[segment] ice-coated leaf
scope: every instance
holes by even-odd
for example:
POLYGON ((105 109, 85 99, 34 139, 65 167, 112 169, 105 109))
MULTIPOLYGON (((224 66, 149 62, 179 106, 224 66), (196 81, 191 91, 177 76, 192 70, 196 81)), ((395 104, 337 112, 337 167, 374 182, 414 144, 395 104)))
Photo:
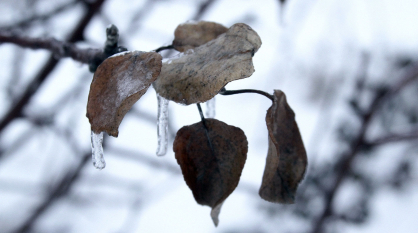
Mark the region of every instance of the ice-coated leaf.
POLYGON ((223 87, 229 82, 234 80, 246 78, 252 75, 254 69, 252 61, 252 57, 258 50, 261 45, 261 40, 257 33, 246 24, 239 23, 234 25, 225 33, 203 45, 198 47, 193 50, 189 50, 180 56, 164 61, 159 78, 153 84, 156 91, 160 96, 173 101, 187 105, 191 104, 204 102, 214 97, 219 91, 223 87))
POLYGON ((178 131, 174 143, 173 148, 177 161, 181 168, 186 183, 192 191, 194 197, 197 203, 212 207, 211 217, 215 225, 217 225, 221 206, 225 199, 231 194, 238 184, 247 156, 248 144, 245 134, 240 128, 228 125, 215 119, 206 118, 206 123, 211 144, 212 150, 208 140, 203 123, 199 122, 189 126, 185 126, 178 131))
POLYGON ((98 68, 95 73, 91 84, 87 107, 87 116, 90 122, 92 131, 96 133, 105 132, 115 137, 118 137, 118 128, 125 114, 130 110, 132 106, 146 91, 151 84, 158 76, 160 72, 162 64, 162 57, 158 53, 150 52, 133 51, 131 52, 126 52, 112 56, 105 60, 98 68))
POLYGON ((188 22, 180 25, 176 28, 175 33, 175 38, 172 44, 175 49, 181 52, 187 51, 188 49, 192 49, 199 46, 204 44, 216 38, 223 33, 224 33, 229 29, 222 25, 214 22, 198 21, 200 22, 188 22))
POLYGON ((269 139, 269 145, 265 168, 261 186, 258 194, 265 200, 272 202, 289 204, 294 203, 295 196, 298 185, 304 176, 307 164, 307 155, 303 143, 295 118, 295 114, 288 104, 284 92, 275 89, 273 105, 268 109, 266 117, 269 139))

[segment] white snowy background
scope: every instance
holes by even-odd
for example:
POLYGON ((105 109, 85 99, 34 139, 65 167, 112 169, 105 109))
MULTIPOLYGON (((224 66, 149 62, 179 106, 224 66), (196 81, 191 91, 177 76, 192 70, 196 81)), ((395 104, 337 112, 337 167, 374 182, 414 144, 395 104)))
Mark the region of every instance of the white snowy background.
MULTIPOLYGON (((391 79, 389 58, 399 55, 418 57, 418 2, 411 0, 350 0, 289 0, 282 14, 278 0, 217 0, 203 15, 202 20, 213 21, 228 27, 241 21, 251 26, 262 38, 262 46, 253 58, 256 72, 249 78, 229 83, 227 89, 258 89, 272 93, 273 89, 281 89, 286 93, 289 104, 293 108, 308 154, 309 166, 332 159, 337 150, 336 127, 352 114, 347 105, 347 99, 353 92, 354 80, 364 51, 371 54, 369 74, 374 80, 391 79)), ((265 115, 272 102, 260 95, 246 94, 227 96, 216 96, 216 118, 228 124, 240 127, 246 134, 249 144, 248 156, 238 188, 228 197, 221 210, 219 227, 215 228, 209 215, 211 208, 198 205, 184 181, 172 151, 173 135, 170 135, 168 153, 163 157, 156 157, 157 141, 157 99, 152 86, 133 108, 133 114, 127 115, 120 126, 118 139, 105 136, 107 143, 105 150, 106 168, 100 171, 90 164, 81 171, 83 178, 76 182, 66 198, 58 201, 40 217, 35 226, 36 232, 241 232, 296 232, 310 227, 290 214, 270 217, 259 206, 276 205, 262 201, 257 194, 264 168, 267 149, 267 130, 265 124, 265 115)), ((92 76, 87 67, 69 59, 63 59, 31 101, 25 111, 35 116, 45 114, 64 98, 68 90, 77 89, 79 93, 60 106, 59 114, 53 118, 58 128, 74 130, 74 140, 70 142, 57 137, 55 129, 34 126, 26 120, 17 120, 7 127, 0 137, 1 148, 11 148, 18 140, 26 142, 16 148, 4 151, 0 161, 0 232, 8 232, 21 224, 34 207, 43 201, 45 190, 60 179, 69 166, 74 165, 90 147, 90 126, 85 115, 88 92, 92 76)), ((200 2, 191 0, 151 1, 108 0, 104 5, 101 16, 94 18, 85 31, 85 41, 78 46, 99 48, 103 46, 106 26, 111 23, 118 26, 122 44, 130 50, 149 51, 171 43, 175 27, 193 17, 200 2), (146 12, 140 11, 146 5, 146 12)), ((338 224, 340 232, 418 232, 418 171, 413 171, 412 182, 401 193, 388 188, 380 190, 372 199, 370 216, 363 225, 338 224)), ((0 44, 0 117, 4 114, 12 104, 8 90, 12 88, 16 97, 38 71, 49 55, 47 51, 22 49, 10 44, 0 44), (9 84, 17 72, 20 78, 11 88, 9 84), (20 64, 18 70, 12 69, 17 60, 20 64)), ((25 1, 1 0, 0 5, 0 23, 5 26, 28 16, 25 12, 47 12, 64 1, 42 0, 32 9, 25 9, 25 1)), ((29 32, 30 36, 52 36, 62 40, 75 25, 84 8, 79 5, 60 14, 55 20, 29 32)), ((184 106, 171 102, 169 106, 170 129, 172 134, 184 125, 190 125, 200 120, 196 105, 184 106)), ((378 176, 385 174, 402 149, 402 144, 379 149, 380 156, 369 170, 378 176)), ((356 189, 344 188, 337 195, 337 206, 348 203, 356 189)))

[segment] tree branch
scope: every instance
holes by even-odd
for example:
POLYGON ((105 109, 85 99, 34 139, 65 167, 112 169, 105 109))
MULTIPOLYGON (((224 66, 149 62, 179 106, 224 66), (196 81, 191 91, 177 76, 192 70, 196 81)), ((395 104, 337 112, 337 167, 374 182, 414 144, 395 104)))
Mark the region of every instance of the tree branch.
POLYGON ((22 20, 12 25, 0 27, 0 29, 9 30, 13 30, 17 28, 23 28, 37 21, 45 21, 58 14, 65 11, 66 10, 77 3, 81 1, 79 0, 75 0, 68 2, 47 13, 43 14, 35 15, 32 16, 22 20))
MULTIPOLYGON (((50 73, 54 70, 60 60, 51 55, 44 66, 38 74, 29 84, 18 101, 17 101, 5 115, 5 116, 0 122, 0 133, 7 126, 15 119, 21 117, 24 108, 41 85, 47 78, 50 73)), ((103 4, 105 0, 98 0, 88 5, 88 10, 80 21, 75 29, 69 37, 69 43, 73 43, 79 41, 83 39, 83 33, 88 24, 96 13, 97 13, 103 4)))
POLYGON ((414 131, 400 134, 393 134, 377 138, 373 140, 369 140, 369 141, 365 143, 370 146, 374 146, 397 142, 411 140, 417 140, 418 138, 418 130, 414 131))
POLYGON ((326 219, 332 215, 332 204, 336 193, 345 178, 349 173, 353 160, 358 154, 363 146, 367 144, 365 137, 367 131, 370 125, 372 119, 383 102, 395 95, 410 83, 418 78, 418 63, 407 70, 399 82, 394 84, 390 89, 384 89, 378 90, 374 99, 366 112, 361 117, 361 124, 360 131, 351 143, 349 151, 343 155, 340 167, 337 170, 337 176, 332 186, 326 193, 326 200, 324 209, 314 224, 313 233, 319 233, 325 231, 323 229, 326 219))
POLYGON ((34 38, 23 36, 21 36, 7 32, 0 31, 0 44, 5 43, 10 43, 26 48, 35 49, 44 49, 49 50, 56 59, 70 57, 74 60, 83 63, 88 64, 97 57, 102 55, 103 51, 102 49, 82 49, 78 48, 72 43, 60 41, 56 39, 51 37, 43 38, 34 38))
POLYGON ((91 155, 90 151, 89 153, 84 154, 82 158, 79 163, 75 169, 71 169, 61 180, 58 184, 47 197, 43 203, 39 205, 26 221, 17 229, 11 232, 16 233, 25 233, 30 231, 33 225, 40 216, 56 201, 60 198, 68 193, 72 186, 80 177, 81 172, 84 167, 90 161, 91 155))
MULTIPOLYGON (((29 232, 34 224, 40 216, 52 206, 52 204, 68 193, 74 183, 80 178, 80 174, 86 163, 90 161, 91 155, 89 151, 88 153, 84 154, 75 170, 69 171, 54 188, 44 201, 37 207, 35 209, 24 222, 23 224, 12 232, 19 233, 29 232)), ((0 122, 0 132, 13 120, 21 115, 23 109, 29 101, 31 97, 35 94, 39 87, 46 79, 58 63, 58 60, 53 57, 55 56, 50 56, 47 63, 41 71, 29 85, 22 96, 18 103, 13 106, 6 115, 6 117, 0 122)), ((81 19, 77 26, 69 37, 68 41, 72 43, 83 39, 83 32, 91 20, 101 8, 105 0, 98 0, 88 5, 88 9, 81 19)))

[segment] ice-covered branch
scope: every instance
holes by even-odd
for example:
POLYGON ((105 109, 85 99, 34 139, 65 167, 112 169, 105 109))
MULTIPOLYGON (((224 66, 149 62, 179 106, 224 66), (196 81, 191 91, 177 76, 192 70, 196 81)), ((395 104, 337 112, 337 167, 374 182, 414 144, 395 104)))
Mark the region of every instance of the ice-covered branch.
POLYGON ((88 64, 94 59, 99 56, 102 56, 103 50, 101 49, 82 49, 78 48, 75 44, 58 40, 52 37, 38 38, 29 37, 11 33, 9 32, 0 31, 0 43, 11 43, 17 45, 21 47, 33 49, 44 49, 48 50, 52 52, 55 58, 61 58, 70 57, 74 60, 83 63, 88 64))

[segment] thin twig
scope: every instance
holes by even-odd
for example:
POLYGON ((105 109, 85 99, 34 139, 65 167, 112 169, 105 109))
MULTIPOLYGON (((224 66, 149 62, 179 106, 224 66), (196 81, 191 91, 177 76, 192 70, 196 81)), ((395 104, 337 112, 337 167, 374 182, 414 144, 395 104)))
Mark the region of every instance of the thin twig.
POLYGON ((202 123, 204 127, 206 136, 207 137, 210 148, 213 154, 214 155, 215 155, 214 151, 209 135, 208 128, 206 123, 206 119, 204 117, 202 109, 199 102, 198 104, 197 102, 197 105, 201 118, 202 123))
POLYGON ((56 39, 51 37, 41 38, 35 38, 18 35, 7 32, 0 32, 0 44, 5 43, 11 43, 19 46, 24 48, 37 49, 44 49, 48 50, 53 53, 54 58, 59 58, 70 57, 74 60, 83 63, 88 64, 95 58, 99 56, 103 53, 103 49, 82 49, 78 48, 72 43, 60 41, 56 39))
POLYGON ((371 140, 367 141, 366 144, 371 146, 384 145, 382 144, 393 143, 402 141, 413 140, 417 140, 418 138, 418 130, 414 131, 400 134, 394 134, 381 137, 371 140))
POLYGON ((173 45, 169 45, 167 46, 163 46, 156 49, 154 51, 158 53, 159 52, 163 51, 164 50, 173 49, 174 48, 173 45))
POLYGON ((274 99, 273 95, 269 94, 266 92, 259 90, 250 89, 232 90, 227 90, 224 88, 222 88, 219 92, 219 94, 224 95, 231 95, 245 93, 256 93, 265 96, 271 100, 272 101, 274 101, 274 99))
POLYGON ((81 0, 75 0, 66 3, 49 12, 44 14, 34 15, 25 19, 22 20, 12 25, 0 27, 0 29, 5 30, 12 30, 18 28, 24 28, 33 23, 39 21, 45 21, 57 15, 62 12, 63 12, 72 6, 76 5, 81 0))

